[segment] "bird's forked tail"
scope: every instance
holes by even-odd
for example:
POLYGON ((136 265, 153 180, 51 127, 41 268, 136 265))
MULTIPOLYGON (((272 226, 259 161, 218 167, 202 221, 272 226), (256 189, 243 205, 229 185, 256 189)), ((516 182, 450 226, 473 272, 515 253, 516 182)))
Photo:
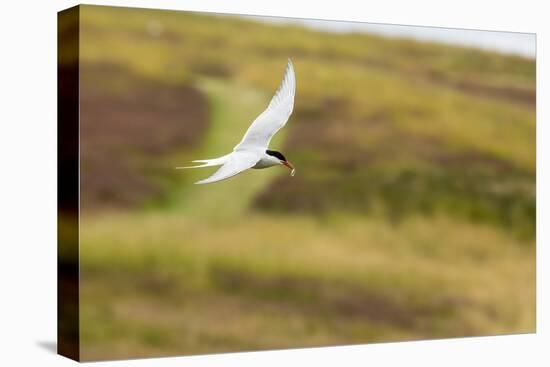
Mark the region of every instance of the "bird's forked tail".
POLYGON ((225 164, 229 155, 224 156, 212 159, 200 160, 194 160, 191 162, 196 163, 204 163, 200 165, 192 166, 177 167, 174 169, 179 169, 200 168, 213 166, 217 166, 225 164))

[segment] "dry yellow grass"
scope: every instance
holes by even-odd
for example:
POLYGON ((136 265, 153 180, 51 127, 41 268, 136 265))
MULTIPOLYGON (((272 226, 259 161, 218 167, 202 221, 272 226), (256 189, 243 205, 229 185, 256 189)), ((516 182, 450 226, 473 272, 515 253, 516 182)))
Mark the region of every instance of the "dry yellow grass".
POLYGON ((434 218, 412 217, 395 226, 380 218, 338 216, 317 220, 306 217, 280 217, 249 213, 246 217, 214 223, 178 214, 149 213, 140 215, 113 214, 83 219, 81 238, 81 279, 83 288, 82 333, 85 358, 127 356, 137 344, 144 355, 210 352, 365 342, 526 332, 534 331, 534 249, 531 244, 512 239, 494 228, 462 223, 443 217, 434 218))

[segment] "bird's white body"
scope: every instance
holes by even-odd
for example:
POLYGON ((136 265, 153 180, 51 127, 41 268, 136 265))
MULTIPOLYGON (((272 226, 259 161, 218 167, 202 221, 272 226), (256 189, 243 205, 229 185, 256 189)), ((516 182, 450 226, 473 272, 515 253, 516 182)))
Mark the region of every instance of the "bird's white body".
POLYGON ((282 82, 266 110, 255 119, 240 142, 236 145, 231 153, 218 158, 192 161, 203 165, 177 168, 197 168, 213 166, 221 166, 215 173, 206 179, 196 182, 198 184, 210 183, 226 179, 236 175, 250 168, 261 169, 279 165, 284 165, 292 169, 292 176, 294 172, 293 166, 278 152, 268 150, 269 143, 276 132, 285 125, 293 110, 296 82, 292 63, 289 59, 282 82))

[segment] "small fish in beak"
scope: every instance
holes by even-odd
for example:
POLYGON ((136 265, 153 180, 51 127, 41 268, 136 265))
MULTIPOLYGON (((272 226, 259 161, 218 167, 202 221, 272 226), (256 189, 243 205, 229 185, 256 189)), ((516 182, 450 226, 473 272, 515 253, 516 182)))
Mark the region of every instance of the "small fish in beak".
POLYGON ((284 161, 283 164, 284 165, 290 169, 291 171, 290 175, 293 176, 295 175, 295 171, 296 171, 294 167, 290 162, 286 161, 284 161))

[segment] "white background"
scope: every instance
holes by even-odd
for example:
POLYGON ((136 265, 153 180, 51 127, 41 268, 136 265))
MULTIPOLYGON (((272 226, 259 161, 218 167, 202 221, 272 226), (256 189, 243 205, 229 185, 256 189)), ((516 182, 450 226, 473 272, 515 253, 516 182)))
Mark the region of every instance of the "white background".
MULTIPOLYGON (((70 366, 76 363, 56 355, 52 350, 56 337, 56 11, 78 4, 73 1, 44 0, 3 2, 0 13, 0 246, 0 366, 70 366)), ((537 334, 326 348, 95 363, 98 366, 221 366, 343 365, 350 366, 397 365, 448 366, 548 366, 550 362, 549 344, 548 293, 549 286, 548 229, 548 195, 544 188, 550 187, 547 168, 549 149, 541 143, 548 140, 549 60, 550 56, 548 14, 543 1, 477 1, 464 0, 449 2, 438 0, 393 1, 387 0, 374 2, 341 0, 327 4, 294 0, 264 1, 245 0, 221 1, 207 0, 185 1, 93 1, 99 4, 211 11, 233 13, 360 21, 530 32, 537 32, 537 129, 538 209, 537 222, 538 271, 537 334)))

